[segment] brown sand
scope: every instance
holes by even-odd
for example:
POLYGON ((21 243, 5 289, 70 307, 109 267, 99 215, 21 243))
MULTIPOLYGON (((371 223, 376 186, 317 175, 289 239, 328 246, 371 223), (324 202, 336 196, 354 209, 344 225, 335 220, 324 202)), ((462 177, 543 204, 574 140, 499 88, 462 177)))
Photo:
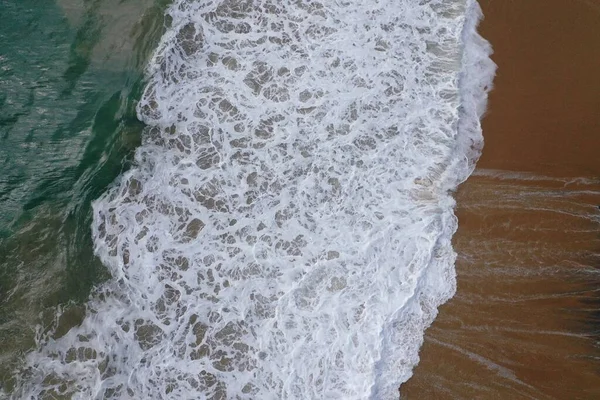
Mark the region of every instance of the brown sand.
POLYGON ((600 0, 479 0, 485 16, 479 31, 492 43, 495 54, 493 58, 499 66, 488 114, 484 121, 485 150, 478 164, 479 168, 495 168, 567 176, 577 175, 600 176, 600 0))
POLYGON ((400 388, 402 399, 600 399, 600 272, 600 180, 600 0, 480 0, 486 18, 479 29, 495 48, 494 58, 499 68, 484 125, 485 148, 476 173, 460 189, 457 195, 459 226, 454 242, 457 253, 458 292, 456 296, 440 309, 440 314, 426 335, 420 361, 411 380, 400 388))

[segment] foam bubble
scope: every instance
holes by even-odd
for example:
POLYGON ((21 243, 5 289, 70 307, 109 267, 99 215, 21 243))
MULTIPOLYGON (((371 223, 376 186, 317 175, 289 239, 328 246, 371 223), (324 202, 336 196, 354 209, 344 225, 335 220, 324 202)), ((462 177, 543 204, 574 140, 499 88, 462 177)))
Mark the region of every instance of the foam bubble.
POLYGON ((403 0, 317 2, 250 0, 195 1, 177 0, 168 10, 170 25, 148 69, 148 83, 137 113, 148 126, 134 166, 94 205, 93 235, 97 252, 114 277, 91 296, 85 321, 57 341, 40 336, 40 347, 28 356, 29 375, 19 382, 19 394, 72 393, 74 398, 289 399, 396 399, 398 386, 409 378, 417 361, 424 330, 435 317, 437 307, 455 293, 454 252, 449 241, 457 226, 450 192, 471 173, 482 143, 479 122, 494 69, 488 57, 491 49, 474 31, 480 12, 475 1, 403 0))

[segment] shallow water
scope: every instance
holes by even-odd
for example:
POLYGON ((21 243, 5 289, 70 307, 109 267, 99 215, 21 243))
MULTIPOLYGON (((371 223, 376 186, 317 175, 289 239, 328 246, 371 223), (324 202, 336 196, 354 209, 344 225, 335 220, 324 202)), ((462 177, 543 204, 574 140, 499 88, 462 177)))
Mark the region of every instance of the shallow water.
POLYGON ((438 318, 429 330, 415 374, 401 392, 406 399, 434 398, 447 399, 492 398, 536 399, 594 399, 600 395, 600 378, 598 374, 597 321, 598 290, 600 279, 598 272, 600 241, 598 230, 600 223, 600 180, 588 177, 554 177, 535 174, 492 170, 479 170, 459 190, 457 197, 460 226, 454 245, 459 254, 457 268, 459 288, 456 296, 442 308, 438 318))
POLYGON ((6 385, 17 354, 32 347, 36 325, 55 314, 54 306, 71 301, 79 302, 86 299, 92 286, 108 277, 105 267, 94 257, 90 232, 91 204, 127 166, 132 150, 139 145, 142 125, 135 116, 135 104, 142 91, 142 71, 162 32, 164 3, 149 1, 67 1, 45 2, 7 0, 2 3, 0 31, 0 343, 0 387, 6 385))

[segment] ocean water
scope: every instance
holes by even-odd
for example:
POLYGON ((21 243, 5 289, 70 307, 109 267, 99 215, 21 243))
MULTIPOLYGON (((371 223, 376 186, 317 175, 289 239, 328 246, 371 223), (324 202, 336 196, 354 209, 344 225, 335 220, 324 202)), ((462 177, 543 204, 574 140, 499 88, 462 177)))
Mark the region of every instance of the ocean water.
POLYGON ((166 9, 165 32, 146 70, 144 89, 137 107, 137 117, 146 125, 132 164, 92 205, 91 227, 94 251, 111 276, 96 287, 83 304, 78 323, 66 332, 60 306, 53 315, 56 323, 38 327, 33 347, 16 369, 10 395, 15 398, 51 398, 309 399, 397 399, 399 386, 410 378, 426 328, 434 320, 438 307, 455 293, 454 253, 450 241, 457 225, 452 191, 471 174, 483 144, 479 122, 494 72, 489 45, 475 32, 481 10, 474 0, 338 1, 175 1, 166 9))
POLYGON ((163 31, 164 2, 107 0, 95 1, 60 0, 54 1, 5 0, 0 5, 0 187, 0 388, 9 387, 16 357, 34 346, 36 324, 46 325, 54 319, 57 304, 61 306, 75 323, 92 287, 109 277, 106 269, 93 254, 91 201, 99 197, 128 164, 140 141, 143 125, 136 117, 135 105, 143 90, 143 69, 157 44, 163 31))

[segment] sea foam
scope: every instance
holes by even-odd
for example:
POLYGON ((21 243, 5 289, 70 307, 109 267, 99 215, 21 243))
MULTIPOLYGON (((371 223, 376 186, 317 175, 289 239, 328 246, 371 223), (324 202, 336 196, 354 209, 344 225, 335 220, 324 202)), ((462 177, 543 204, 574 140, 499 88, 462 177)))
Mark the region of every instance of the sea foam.
POLYGON ((224 0, 220 1, 176 0, 167 11, 167 30, 147 70, 148 84, 138 107, 139 118, 148 125, 133 165, 94 205, 93 234, 96 252, 113 276, 90 296, 84 322, 56 341, 40 333, 38 348, 26 357, 27 369, 18 384, 16 396, 62 393, 81 399, 397 399, 399 386, 411 376, 426 327, 433 321, 438 307, 455 293, 454 253, 450 240, 457 227, 452 192, 472 171, 482 145, 480 122, 495 66, 489 59, 490 47, 475 31, 481 12, 475 0, 386 0, 360 1, 224 0))

